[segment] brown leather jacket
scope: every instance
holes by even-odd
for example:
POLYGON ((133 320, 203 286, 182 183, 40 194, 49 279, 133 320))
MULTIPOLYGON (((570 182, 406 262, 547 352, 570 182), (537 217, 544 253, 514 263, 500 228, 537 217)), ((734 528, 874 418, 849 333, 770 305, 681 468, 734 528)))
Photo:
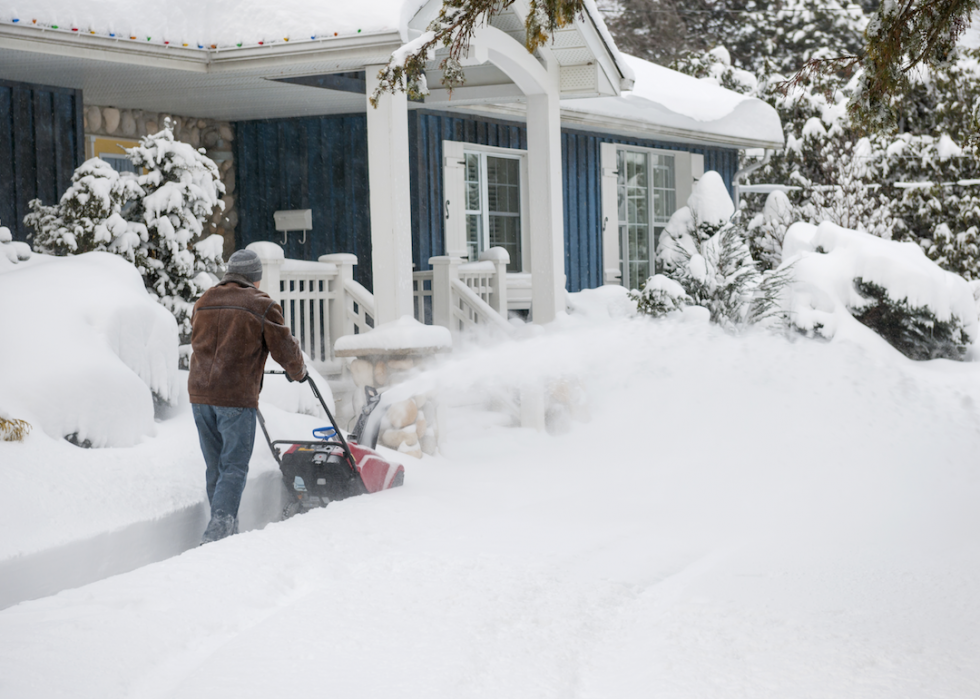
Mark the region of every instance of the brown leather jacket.
POLYGON ((191 341, 193 352, 191 357, 188 387, 191 402, 218 406, 257 408, 265 363, 269 353, 295 381, 305 375, 305 363, 297 341, 284 323, 281 307, 266 294, 238 275, 228 275, 216 286, 208 290, 194 305, 191 341))

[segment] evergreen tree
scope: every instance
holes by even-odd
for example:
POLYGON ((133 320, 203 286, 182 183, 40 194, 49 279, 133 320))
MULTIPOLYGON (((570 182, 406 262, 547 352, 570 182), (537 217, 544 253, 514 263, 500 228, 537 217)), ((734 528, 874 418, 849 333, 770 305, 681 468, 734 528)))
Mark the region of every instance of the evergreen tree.
POLYGON ((218 233, 202 238, 205 223, 216 206, 223 207, 220 196, 224 191, 217 166, 200 151, 185 143, 175 140, 169 123, 161 132, 143 138, 138 146, 126 150, 135 167, 147 171, 136 179, 143 192, 128 215, 146 227, 147 239, 137 252, 136 262, 141 270, 148 290, 176 316, 181 333, 182 344, 188 343, 190 334, 190 315, 195 300, 210 286, 223 267, 222 257, 223 239, 218 233))
POLYGON ((79 254, 91 251, 110 251, 123 253, 133 261, 136 248, 147 233, 141 227, 125 221, 121 214, 125 204, 143 194, 133 175, 121 175, 102 159, 94 158, 84 162, 73 174, 72 183, 56 205, 46 207, 37 198, 28 203, 32 211, 24 219, 26 225, 32 229, 32 243, 36 251, 56 255, 79 254))

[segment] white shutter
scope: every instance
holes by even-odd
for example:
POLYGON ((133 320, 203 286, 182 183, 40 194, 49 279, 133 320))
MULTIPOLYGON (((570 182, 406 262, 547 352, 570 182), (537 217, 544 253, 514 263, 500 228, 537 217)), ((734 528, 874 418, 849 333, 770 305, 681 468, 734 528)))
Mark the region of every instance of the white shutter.
POLYGON ((700 179, 704 174, 704 154, 699 154, 691 153, 692 167, 691 166, 692 176, 695 181, 700 179))
POLYGON ((618 211, 617 180, 617 145, 610 143, 601 143, 601 195, 602 209, 601 214, 602 228, 603 284, 621 284, 620 258, 621 259, 618 211))
POLYGON ((465 204, 464 200, 465 176, 464 143, 454 141, 443 141, 443 204, 444 226, 444 254, 453 257, 467 257, 465 225, 465 204))

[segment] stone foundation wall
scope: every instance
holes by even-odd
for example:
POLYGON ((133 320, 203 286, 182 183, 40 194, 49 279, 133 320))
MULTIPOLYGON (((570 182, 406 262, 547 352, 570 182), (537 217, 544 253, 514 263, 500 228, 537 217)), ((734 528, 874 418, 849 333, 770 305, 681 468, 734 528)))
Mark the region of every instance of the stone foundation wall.
POLYGON ((122 109, 106 106, 87 105, 84 110, 84 129, 86 136, 115 137, 135 140, 163 129, 166 117, 170 116, 175 138, 197 148, 204 148, 207 154, 218 166, 226 191, 223 197, 225 208, 223 212, 216 208, 212 215, 206 234, 218 233, 224 237, 224 256, 226 260, 235 248, 234 232, 238 222, 238 214, 236 204, 236 179, 233 155, 234 129, 230 122, 175 115, 134 109, 122 109))

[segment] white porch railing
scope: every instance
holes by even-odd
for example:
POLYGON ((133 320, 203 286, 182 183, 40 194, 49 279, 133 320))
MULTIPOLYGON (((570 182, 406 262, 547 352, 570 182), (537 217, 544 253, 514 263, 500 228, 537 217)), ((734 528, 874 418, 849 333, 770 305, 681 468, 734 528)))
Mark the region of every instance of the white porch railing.
POLYGON ((433 270, 416 272, 414 276, 415 316, 421 322, 447 327, 455 334, 477 327, 486 328, 508 335, 513 334, 513 328, 507 321, 507 283, 506 266, 509 261, 508 253, 502 248, 492 248, 482 253, 480 262, 464 263, 458 258, 443 256, 428 259, 433 270))
POLYGON ((373 297, 369 291, 353 279, 353 267, 358 263, 355 255, 342 253, 321 256, 317 262, 285 259, 281 247, 272 242, 258 242, 247 246, 258 254, 263 266, 262 288, 281 305, 286 324, 300 343, 301 348, 312 360, 315 368, 322 373, 337 373, 341 364, 334 358, 333 347, 335 340, 345 335, 365 332, 373 327, 375 314, 373 297))
MULTIPOLYGON (((257 242, 247 246, 258 254, 263 266, 262 288, 282 306, 285 322, 319 372, 330 374, 339 372, 342 364, 335 357, 333 347, 337 338, 369 331, 375 324, 375 308, 373 294, 352 278, 357 256, 345 253, 322 255, 317 262, 285 259, 282 247, 270 242, 257 242)), ((507 274, 508 254, 503 248, 493 248, 482 253, 480 262, 464 263, 459 258, 433 257, 429 261, 434 269, 414 273, 414 306, 416 319, 424 323, 444 326, 456 334, 475 328, 486 328, 510 336, 514 330, 506 320, 508 309, 507 274)))

